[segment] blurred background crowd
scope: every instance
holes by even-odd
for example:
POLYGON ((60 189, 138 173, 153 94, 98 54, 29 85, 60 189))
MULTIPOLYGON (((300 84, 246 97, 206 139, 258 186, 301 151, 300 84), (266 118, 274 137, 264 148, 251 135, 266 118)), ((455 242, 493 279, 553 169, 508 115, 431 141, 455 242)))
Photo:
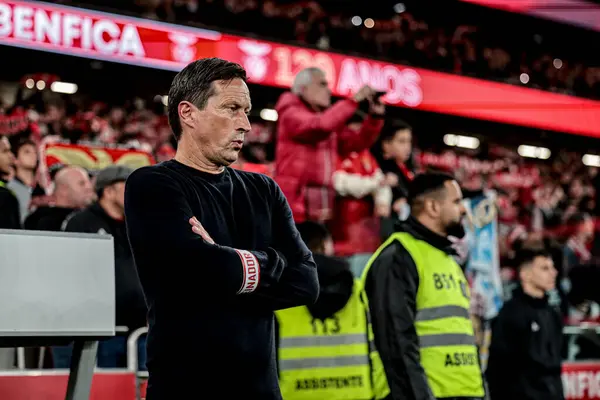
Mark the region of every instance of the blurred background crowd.
MULTIPOLYGON (((335 254, 349 259, 358 274, 366 259, 389 233, 394 221, 407 217, 406 188, 416 173, 434 168, 451 172, 461 183, 466 199, 489 194, 497 206, 497 235, 498 263, 506 299, 517 281, 513 256, 520 247, 538 244, 550 250, 559 273, 554 299, 568 325, 600 323, 600 292, 595 289, 599 280, 600 242, 597 227, 600 158, 593 159, 599 140, 593 137, 438 114, 389 106, 381 120, 383 127, 375 138, 336 154, 337 162, 326 171, 333 199, 331 208, 313 210, 309 194, 302 201, 310 218, 326 223, 333 234, 335 254)), ((117 275, 117 324, 132 330, 145 325, 143 299, 135 274, 123 222, 123 187, 128 171, 104 168, 112 163, 84 149, 102 148, 106 154, 148 154, 153 163, 173 158, 176 147, 165 113, 168 99, 165 95, 172 72, 2 46, 7 58, 15 61, 0 76, 0 135, 7 139, 0 144, 0 177, 18 200, 18 215, 11 214, 10 201, 1 197, 0 227, 96 233, 102 228, 115 236, 117 275), (76 90, 53 90, 66 81, 78 82, 76 90)), ((600 67, 597 48, 598 32, 458 2, 378 2, 366 6, 360 1, 208 0, 155 0, 101 1, 56 2, 182 25, 189 25, 316 49, 353 55, 544 91, 600 100, 600 67)), ((282 130, 289 129, 281 119, 283 89, 250 85, 254 106, 252 128, 235 168, 264 173, 278 178, 296 173, 281 165, 282 130)), ((565 355, 578 359, 600 358, 596 335, 581 337, 565 355)), ((346 128, 358 132, 366 116, 359 112, 346 122, 346 128)), ((114 350, 105 366, 123 365, 123 355, 114 350)), ((486 307, 474 298, 473 312, 484 317, 486 307)), ((62 356, 55 356, 55 365, 67 365, 62 356)))
POLYGON ((456 2, 431 5, 425 2, 407 2, 403 3, 374 5, 366 17, 359 2, 274 1, 214 0, 140 0, 125 3, 87 0, 89 5, 110 6, 156 20, 204 26, 227 30, 329 50, 393 60, 404 64, 464 75, 500 81, 586 97, 600 98, 600 70, 596 65, 597 55, 575 50, 573 43, 585 41, 585 31, 573 28, 556 30, 556 24, 521 16, 504 14, 501 18, 456 2), (519 30, 504 29, 514 23, 519 24, 519 30))

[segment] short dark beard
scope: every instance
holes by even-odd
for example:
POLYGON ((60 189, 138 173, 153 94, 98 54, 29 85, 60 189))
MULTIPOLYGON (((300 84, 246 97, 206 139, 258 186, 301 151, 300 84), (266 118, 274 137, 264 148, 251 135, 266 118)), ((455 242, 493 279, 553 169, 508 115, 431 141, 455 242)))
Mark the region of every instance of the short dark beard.
POLYGON ((462 239, 465 235, 466 234, 464 226, 461 222, 452 222, 451 224, 447 226, 445 230, 447 235, 455 237, 459 239, 462 239))

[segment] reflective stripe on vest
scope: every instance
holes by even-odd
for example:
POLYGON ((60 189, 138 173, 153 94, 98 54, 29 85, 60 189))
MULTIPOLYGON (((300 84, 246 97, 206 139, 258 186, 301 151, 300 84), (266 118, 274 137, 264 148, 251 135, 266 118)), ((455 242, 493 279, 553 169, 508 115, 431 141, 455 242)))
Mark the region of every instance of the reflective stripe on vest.
MULTIPOLYGON (((374 381, 369 343, 368 314, 360 296, 361 288, 357 280, 354 286, 354 292, 345 307, 333 316, 323 321, 314 319, 306 306, 276 311, 279 328, 279 367, 281 392, 284 400, 332 400, 351 399, 362 400, 383 398, 390 393, 385 380, 385 390, 377 394, 373 385, 374 381)), ((379 376, 385 378, 381 365, 379 376)))
POLYGON ((279 347, 282 348, 306 347, 323 346, 343 345, 348 344, 360 344, 365 342, 365 335, 363 332, 358 334, 352 334, 329 336, 310 336, 288 337, 281 339, 279 347))
POLYGON ((420 362, 427 376, 429 385, 435 398, 454 397, 483 397, 484 393, 482 378, 472 324, 469 314, 469 289, 467 281, 461 269, 451 256, 421 240, 416 239, 408 233, 395 233, 378 249, 367 264, 362 276, 362 282, 365 282, 370 268, 382 251, 395 241, 399 241, 408 252, 415 263, 419 277, 419 286, 417 291, 416 304, 415 329, 419 338, 420 354, 420 362))
POLYGON ((293 359, 281 360, 279 364, 280 370, 283 371, 298 369, 300 369, 334 367, 351 366, 369 366, 369 357, 366 355, 345 356, 329 357, 317 357, 297 359, 293 359))

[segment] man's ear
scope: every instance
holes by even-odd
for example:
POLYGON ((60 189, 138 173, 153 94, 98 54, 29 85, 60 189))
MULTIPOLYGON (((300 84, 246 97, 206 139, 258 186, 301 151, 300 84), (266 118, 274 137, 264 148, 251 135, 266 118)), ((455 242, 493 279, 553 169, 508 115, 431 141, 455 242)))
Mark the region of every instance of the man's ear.
POLYGON ((530 274, 529 266, 520 266, 517 271, 517 275, 520 281, 525 281, 528 279, 528 275, 530 274))
POLYGON ((194 127, 195 125, 197 108, 191 103, 187 101, 181 101, 178 106, 178 112, 180 120, 182 125, 185 125, 189 127, 194 127))
POLYGON ((437 215, 439 212, 439 207, 440 207, 438 202, 431 198, 424 198, 423 201, 424 210, 429 214, 433 216, 437 215))

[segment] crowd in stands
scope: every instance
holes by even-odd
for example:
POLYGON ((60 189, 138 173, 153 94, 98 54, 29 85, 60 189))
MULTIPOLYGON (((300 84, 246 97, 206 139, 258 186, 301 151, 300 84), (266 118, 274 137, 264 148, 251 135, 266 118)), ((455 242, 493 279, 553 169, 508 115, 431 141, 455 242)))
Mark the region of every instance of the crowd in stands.
MULTIPOLYGON (((407 217, 407 185, 416 173, 431 167, 451 171, 461 183, 467 197, 493 191, 498 208, 502 276, 508 289, 515 283, 516 274, 512 259, 516 249, 539 242, 552 250, 561 281, 555 299, 570 324, 585 321, 600 322, 600 299, 593 285, 597 280, 596 264, 600 255, 600 236, 596 236, 596 193, 600 185, 598 169, 582 166, 580 155, 565 152, 555 157, 552 163, 527 163, 514 152, 499 146, 489 153, 489 160, 475 160, 474 154, 465 155, 450 151, 435 155, 413 147, 411 127, 403 122, 386 120, 383 111, 371 121, 363 114, 357 113, 341 121, 351 136, 367 124, 377 126, 368 142, 342 152, 331 167, 332 207, 319 209, 326 217, 310 218, 325 221, 331 226, 336 254, 345 257, 372 253, 390 231, 393 221, 407 217)), ((133 266, 124 231, 122 193, 127 171, 105 170, 106 180, 79 168, 60 165, 48 172, 50 181, 46 181, 39 170, 39 144, 62 141, 100 146, 121 146, 146 151, 158 162, 172 158, 176 147, 168 123, 162 97, 148 100, 135 99, 119 106, 94 102, 79 103, 46 91, 29 90, 22 86, 13 104, 0 106, 0 136, 8 137, 15 160, 14 168, 3 177, 19 200, 18 225, 30 229, 82 232, 108 231, 120 239, 114 243, 120 265, 125 265, 121 300, 135 308, 116 313, 131 330, 144 325, 139 285, 132 279, 133 266)), ((433 69, 517 83, 521 73, 528 72, 531 84, 546 89, 600 98, 600 68, 585 67, 576 60, 555 62, 554 55, 508 51, 479 28, 471 26, 431 26, 407 12, 403 12, 386 21, 378 19, 373 29, 353 27, 350 15, 330 15, 316 2, 278 4, 274 1, 208 0, 171 1, 139 0, 131 4, 133 10, 148 18, 222 26, 267 37, 277 31, 277 39, 294 41, 319 48, 361 52, 433 69)), ((274 150, 281 137, 281 125, 255 121, 235 168, 282 176, 281 165, 274 164, 274 150)), ((67 363, 68 355, 57 348, 58 362, 67 363)), ((320 193, 316 193, 309 201, 320 201, 320 193)))
MULTIPOLYGON (((503 277, 508 293, 517 276, 511 259, 517 249, 528 244, 542 242, 554 252, 560 283, 556 298, 569 322, 600 321, 600 300, 594 287, 600 243, 595 236, 596 196, 599 176, 596 169, 582 166, 580 155, 564 152, 551 163, 528 163, 513 151, 497 146, 488 152, 488 159, 476 159, 473 154, 460 154, 453 150, 434 155, 425 148, 413 149, 411 127, 400 121, 386 121, 372 147, 350 149, 337 161, 332 177, 334 196, 332 215, 325 218, 333 233, 336 255, 346 257, 358 257, 358 262, 364 264, 365 256, 373 252, 390 231, 393 221, 407 216, 406 188, 414 174, 432 167, 449 171, 456 175, 468 196, 493 190, 497 199, 499 215, 499 245, 503 277)), ((176 144, 171 138, 162 99, 136 100, 118 106, 89 102, 87 106, 49 92, 23 89, 14 105, 3 109, 3 114, 20 119, 19 123, 5 124, 2 133, 9 138, 15 159, 15 167, 8 178, 8 184, 19 200, 20 225, 28 229, 94 232, 103 229, 121 238, 115 244, 124 274, 119 279, 128 286, 120 288, 124 302, 131 303, 131 298, 141 300, 141 292, 131 275, 133 268, 122 221, 122 189, 99 187, 95 177, 76 167, 55 166, 49 170, 51 181, 45 182, 39 170, 38 144, 61 141, 99 146, 121 146, 150 152, 157 162, 173 157, 176 144), (72 218, 79 211, 108 222, 85 225, 86 217, 72 218)), ((234 166, 241 169, 274 175, 277 170, 273 156, 274 144, 281 138, 274 123, 254 121, 239 161, 234 166)), ((118 322, 134 329, 143 324, 143 311, 132 309, 117 313, 125 318, 118 322)), ((356 115, 348 121, 348 129, 358 132, 364 118, 356 115)), ((68 364, 69 349, 56 349, 58 365, 68 364)), ((473 298, 474 308, 478 307, 477 298, 473 298)), ((118 179, 110 185, 123 183, 118 179)))
POLYGON ((376 19, 372 27, 363 26, 366 15, 361 18, 358 27, 353 24, 353 14, 349 11, 329 10, 326 2, 302 1, 293 2, 269 0, 140 0, 124 2, 84 0, 79 2, 128 11, 152 19, 224 29, 321 49, 360 54, 369 57, 388 60, 408 65, 509 83, 580 96, 600 99, 600 66, 591 64, 585 53, 571 54, 572 43, 557 32, 513 31, 507 32, 502 24, 482 22, 477 25, 460 12, 451 18, 435 17, 435 10, 422 15, 409 9, 394 15, 390 6, 390 16, 376 19))
MULTIPOLYGON (((348 256, 356 253, 373 251, 378 242, 363 241, 366 228, 379 239, 380 225, 374 222, 380 217, 405 214, 406 183, 414 173, 430 167, 452 171, 468 191, 495 190, 498 194, 500 226, 500 250, 504 260, 508 260, 515 245, 518 241, 552 238, 565 245, 565 266, 561 269, 566 275, 572 266, 593 262, 595 254, 592 244, 594 228, 593 219, 597 212, 595 193, 600 178, 596 169, 583 166, 580 155, 564 152, 552 163, 528 163, 515 153, 494 145, 486 160, 476 160, 473 155, 459 154, 452 149, 433 156, 426 148, 412 150, 412 136, 410 127, 399 120, 386 123, 372 149, 372 155, 354 152, 339 161, 333 180, 337 190, 336 207, 353 209, 341 224, 345 229, 332 229, 345 239, 338 241, 338 254, 348 256), (352 187, 352 176, 358 167, 364 178, 357 188, 352 187), (384 199, 389 207, 373 207, 373 199, 384 199), (349 196, 364 200, 362 205, 341 200, 349 196), (379 189, 391 187, 390 195, 379 189), (581 226, 581 233, 575 228, 581 226)), ((17 160, 17 183, 33 189, 33 196, 24 197, 29 204, 21 204, 21 221, 37 207, 52 202, 51 187, 60 188, 56 171, 51 171, 54 185, 48 185, 36 171, 37 160, 31 158, 39 139, 98 145, 120 145, 150 152, 158 163, 174 156, 175 143, 172 138, 161 99, 135 100, 118 106, 89 102, 85 105, 71 102, 68 96, 22 88, 14 104, 1 110, 4 115, 23 122, 3 125, 1 133, 9 137, 17 160)), ((252 121, 253 130, 246 139, 237 167, 273 175, 275 171, 273 164, 274 143, 277 138, 276 125, 263 121, 252 121)), ((85 205, 85 199, 75 199, 77 207, 85 205)), ((23 193, 18 185, 14 184, 15 193, 23 193)))

